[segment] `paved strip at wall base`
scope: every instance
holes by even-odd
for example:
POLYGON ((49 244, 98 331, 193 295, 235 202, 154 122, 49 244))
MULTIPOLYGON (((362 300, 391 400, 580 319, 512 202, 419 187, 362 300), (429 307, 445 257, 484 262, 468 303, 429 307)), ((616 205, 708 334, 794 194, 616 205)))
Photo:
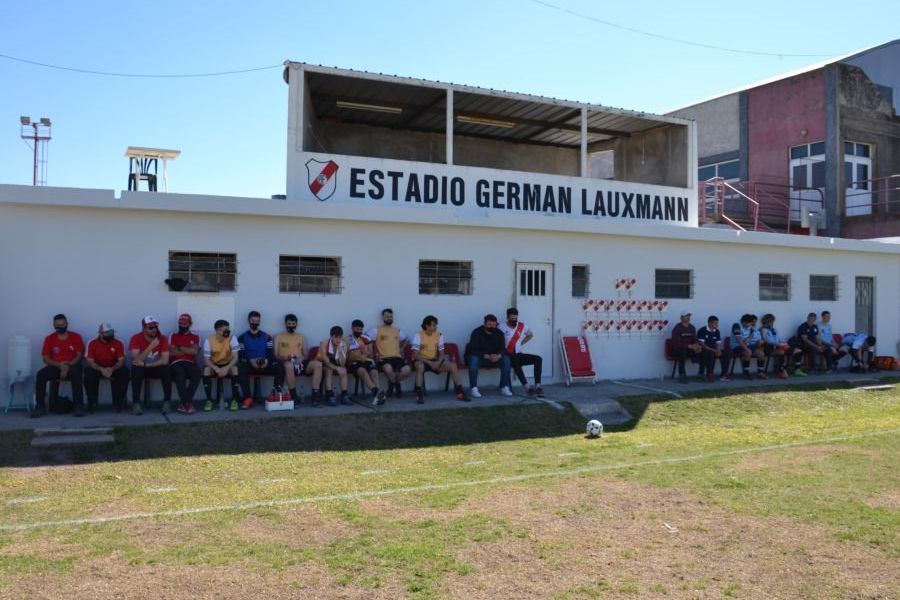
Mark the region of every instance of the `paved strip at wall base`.
POLYGON ((791 448, 840 442, 899 433, 900 428, 856 434, 753 447, 626 463, 588 466, 570 469, 560 469, 534 473, 474 480, 366 491, 359 491, 290 499, 254 501, 249 502, 153 512, 137 513, 106 517, 98 517, 0 525, 0 531, 23 531, 49 527, 89 525, 109 523, 122 521, 192 515, 214 512, 248 510, 263 508, 285 507, 326 502, 361 499, 506 483, 514 483, 544 478, 569 476, 615 470, 668 464, 791 448))

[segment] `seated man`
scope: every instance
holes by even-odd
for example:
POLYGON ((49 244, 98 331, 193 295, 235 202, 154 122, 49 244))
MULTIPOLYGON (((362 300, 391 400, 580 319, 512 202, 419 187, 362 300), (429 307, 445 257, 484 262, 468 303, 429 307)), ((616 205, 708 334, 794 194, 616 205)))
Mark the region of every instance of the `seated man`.
POLYGON ((703 368, 706 374, 706 380, 713 383, 716 379, 714 374, 716 359, 719 358, 721 369, 720 379, 724 381, 730 381, 731 379, 728 369, 729 365, 729 358, 724 351, 721 333, 718 327, 719 320, 716 316, 712 315, 708 317, 707 325, 699 329, 697 333, 697 339, 701 347, 703 359, 703 368))
POLYGON ((239 375, 243 396, 242 409, 252 409, 254 401, 249 380, 251 375, 270 375, 274 377, 274 387, 280 389, 285 372, 283 368, 277 368, 274 358, 274 343, 272 337, 260 328, 261 314, 253 309, 248 315, 248 322, 249 330, 238 336, 239 348, 239 375))
POLYGON ((47 383, 53 381, 70 381, 72 389, 75 416, 83 416, 84 409, 83 398, 82 367, 81 362, 85 349, 83 340, 79 334, 68 331, 68 323, 65 314, 56 314, 53 319, 54 332, 46 337, 43 343, 41 355, 45 366, 35 373, 35 405, 30 416, 35 419, 48 414, 45 400, 47 383))
POLYGON ((191 331, 192 319, 191 314, 183 313, 178 317, 178 331, 170 334, 170 373, 179 395, 180 404, 177 408, 178 412, 192 415, 195 411, 194 398, 201 381, 201 370, 196 362, 201 350, 199 335, 191 331))
POLYGON ((523 353, 521 348, 533 338, 533 332, 522 322, 518 320, 519 312, 514 306, 506 310, 507 321, 499 325, 499 329, 503 332, 505 339, 506 351, 511 361, 511 368, 529 396, 545 397, 541 384, 542 368, 542 357, 538 355, 523 353), (529 387, 522 366, 533 365, 534 387, 529 387))
POLYGON ((680 383, 688 383, 685 367, 685 359, 690 358, 699 357, 702 351, 702 346, 699 342, 695 328, 690 322, 692 314, 689 310, 682 310, 680 316, 680 322, 673 327, 671 338, 672 349, 676 359, 678 370, 680 383))
POLYGON ((819 358, 825 354, 825 347, 822 343, 819 327, 816 322, 818 317, 815 312, 809 312, 806 321, 798 327, 797 334, 800 344, 800 348, 806 357, 810 368, 817 368, 819 358))
POLYGON ((315 404, 321 403, 322 362, 319 358, 306 361, 307 348, 305 336, 296 332, 298 324, 298 317, 293 314, 287 314, 284 319, 286 331, 277 335, 275 341, 275 358, 283 365, 283 377, 281 381, 287 385, 292 400, 296 402, 301 400, 296 391, 296 377, 306 375, 310 376, 312 381, 311 401, 315 404))
POLYGON ((405 361, 403 357, 405 347, 408 343, 408 339, 403 331, 393 326, 394 318, 392 309, 387 308, 382 311, 382 325, 369 330, 366 335, 368 339, 374 342, 376 354, 378 358, 377 364, 384 374, 388 381, 387 395, 394 393, 397 398, 402 397, 401 382, 412 374, 411 368, 405 361))
POLYGON ((135 415, 143 414, 141 395, 145 378, 154 378, 160 380, 164 398, 160 411, 164 414, 170 412, 171 390, 171 376, 169 366, 169 343, 166 337, 160 333, 157 320, 153 317, 148 315, 142 319, 142 331, 131 337, 129 344, 129 350, 132 356, 132 369, 131 373, 132 387, 133 411, 135 415))
POLYGON ((230 411, 235 411, 239 410, 238 401, 241 392, 238 381, 238 363, 240 346, 236 338, 232 334, 228 320, 219 319, 214 324, 215 333, 207 338, 204 343, 203 352, 204 358, 203 385, 206 396, 204 411, 208 412, 213 410, 212 383, 211 378, 214 377, 219 380, 229 378, 232 391, 232 399, 229 406, 230 411))
MULTIPOLYGON (((327 402, 329 406, 337 406, 338 402, 333 391, 333 376, 338 375, 341 390, 340 403, 344 405, 352 404, 348 391, 348 373, 347 369, 349 354, 349 348, 343 337, 343 329, 338 325, 331 327, 329 338, 320 343, 318 355, 323 365, 324 385, 327 395, 327 402)), ((320 403, 313 406, 321 406, 320 403)))
POLYGON ((876 338, 863 333, 848 333, 843 336, 841 350, 845 353, 850 355, 852 360, 856 364, 851 367, 851 370, 858 370, 862 372, 866 372, 874 369, 873 365, 875 354, 874 350, 876 343, 876 338))
POLYGON ((775 317, 771 313, 763 316, 760 331, 761 339, 765 356, 770 357, 774 357, 774 370, 776 378, 783 379, 787 378, 786 369, 786 363, 793 365, 795 360, 795 355, 799 354, 800 350, 781 340, 779 335, 775 327, 775 317))
POLYGON ((86 358, 86 367, 84 371, 84 383, 88 399, 88 412, 93 412, 98 403, 100 378, 104 378, 110 381, 112 400, 113 406, 118 413, 125 407, 129 379, 128 370, 125 364, 125 348, 121 341, 115 338, 114 328, 108 323, 102 323, 99 327, 98 336, 88 344, 86 358))
POLYGON ((376 363, 374 359, 374 346, 364 334, 364 322, 356 318, 351 325, 351 334, 347 339, 350 363, 349 372, 355 375, 370 391, 373 397, 372 402, 373 406, 384 405, 386 398, 386 394, 378 389, 379 377, 376 363))
POLYGON ((415 335, 412 344, 412 355, 416 373, 415 386, 416 402, 420 404, 424 404, 424 375, 426 370, 437 374, 442 373, 449 373, 454 382, 457 401, 468 401, 463 390, 456 363, 447 359, 444 354, 444 337, 437 329, 438 321, 434 315, 428 315, 423 319, 421 331, 415 335))
POLYGON ((755 315, 743 314, 740 323, 734 323, 732 327, 732 356, 740 358, 744 379, 752 379, 749 371, 751 357, 757 358, 757 376, 764 379, 768 377, 764 374, 765 355, 761 340, 761 336, 754 326, 757 320, 755 315))
POLYGON ((821 322, 819 326, 819 331, 820 343, 825 347, 824 355, 826 362, 826 368, 836 373, 838 369, 838 362, 843 355, 840 351, 840 347, 834 340, 831 319, 831 312, 826 310, 821 312, 821 322))
POLYGON ((505 349, 505 340, 503 333, 499 331, 497 317, 492 314, 484 316, 483 325, 473 330, 466 348, 466 359, 468 367, 470 386, 470 397, 479 399, 481 395, 477 386, 479 368, 497 368, 501 369, 500 386, 501 395, 509 397, 513 395, 510 388, 510 378, 511 360, 505 349))

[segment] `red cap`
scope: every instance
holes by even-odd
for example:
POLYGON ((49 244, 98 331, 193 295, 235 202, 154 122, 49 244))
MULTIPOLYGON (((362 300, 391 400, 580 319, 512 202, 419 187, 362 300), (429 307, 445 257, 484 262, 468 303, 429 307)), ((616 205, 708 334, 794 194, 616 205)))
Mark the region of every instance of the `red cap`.
POLYGON ((192 319, 191 315, 187 313, 182 313, 184 314, 179 315, 178 320, 179 324, 183 322, 187 322, 188 324, 192 324, 192 319))

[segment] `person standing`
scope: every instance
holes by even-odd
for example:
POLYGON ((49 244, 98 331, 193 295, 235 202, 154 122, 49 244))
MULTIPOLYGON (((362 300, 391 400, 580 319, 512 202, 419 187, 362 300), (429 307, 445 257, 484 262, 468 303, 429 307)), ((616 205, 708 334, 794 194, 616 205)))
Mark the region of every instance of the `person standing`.
POLYGON ((178 317, 178 331, 170 335, 170 367, 171 377, 178 391, 180 403, 177 409, 180 413, 191 414, 195 413, 194 398, 201 381, 201 371, 198 365, 197 360, 201 350, 199 336, 191 331, 192 319, 191 314, 183 313, 178 317))
POLYGON ((68 331, 68 322, 66 316, 61 313, 53 317, 54 332, 46 337, 43 343, 41 355, 44 365, 35 375, 35 405, 30 416, 35 419, 48 414, 45 400, 47 383, 53 381, 70 381, 72 389, 75 416, 83 416, 84 411, 82 367, 81 362, 85 349, 82 337, 78 333, 68 331))
POLYGON ((126 396, 129 380, 128 370, 125 364, 126 357, 124 346, 120 340, 116 339, 114 329, 109 323, 101 323, 98 329, 98 336, 88 344, 86 356, 86 367, 84 371, 84 385, 87 393, 88 403, 88 412, 92 414, 98 403, 100 378, 108 379, 110 383, 113 406, 116 412, 121 412, 126 403, 126 396))
POLYGON ((702 351, 702 347, 698 340, 696 329, 690 322, 692 314, 689 310, 681 310, 680 322, 673 327, 671 338, 672 349, 676 359, 678 370, 680 383, 688 383, 688 380, 685 369, 685 362, 687 358, 692 358, 700 355, 702 351))
POLYGON ((529 396, 545 397, 541 384, 542 374, 542 357, 538 355, 523 353, 521 348, 532 339, 534 334, 526 324, 518 320, 519 311, 514 306, 506 310, 506 322, 500 324, 499 329, 504 333, 506 352, 510 357, 511 367, 517 378, 524 388, 529 396), (522 367, 529 365, 533 366, 534 386, 529 386, 522 367))
POLYGON ((169 368, 169 343, 166 337, 160 333, 158 320, 148 314, 142 320, 142 331, 132 336, 129 342, 129 350, 132 356, 132 371, 131 375, 133 407, 133 414, 138 415, 144 414, 141 398, 144 380, 148 378, 160 379, 164 399, 160 410, 164 414, 169 413, 171 406, 171 376, 169 368))
POLYGON ((405 362, 403 355, 405 347, 408 343, 408 339, 403 331, 394 326, 394 314, 392 309, 387 308, 382 311, 382 325, 369 330, 366 335, 368 339, 374 342, 376 354, 378 358, 377 363, 388 381, 387 395, 394 393, 397 398, 402 397, 401 382, 412 374, 411 367, 405 362))
POLYGON ((496 315, 489 314, 484 317, 483 325, 473 330, 466 348, 466 359, 468 368, 470 385, 470 395, 473 399, 482 397, 478 387, 478 372, 480 368, 497 368, 501 369, 500 386, 501 395, 509 397, 513 395, 510 388, 511 382, 510 377, 511 363, 510 356, 506 353, 505 340, 503 333, 498 329, 498 321, 496 315))

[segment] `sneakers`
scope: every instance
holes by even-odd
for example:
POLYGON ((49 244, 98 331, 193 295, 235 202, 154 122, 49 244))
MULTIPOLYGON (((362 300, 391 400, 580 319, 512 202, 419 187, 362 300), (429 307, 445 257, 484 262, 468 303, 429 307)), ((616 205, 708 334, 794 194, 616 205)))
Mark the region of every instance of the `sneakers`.
POLYGON ((786 373, 783 371, 778 371, 775 376, 778 379, 786 379, 787 377, 786 373))
POLYGON ((386 396, 390 397, 394 394, 395 384, 390 382, 389 381, 388 387, 386 392, 386 396))
POLYGON ((545 398, 544 390, 540 384, 535 385, 535 391, 538 398, 545 398))
POLYGON ((478 387, 476 386, 477 387, 472 387, 470 390, 470 396, 473 398, 481 398, 482 396, 479 391, 478 387))
POLYGON ((424 395, 421 389, 417 388, 415 391, 416 399, 416 403, 419 404, 424 404, 425 402, 424 395))
POLYGON ((233 399, 230 403, 229 408, 230 411, 238 411, 239 409, 239 405, 238 401, 233 399))
POLYGON ((794 372, 794 376, 801 377, 806 377, 807 373, 803 370, 799 368, 796 368, 794 372))
POLYGON ((83 403, 78 403, 76 404, 75 404, 73 412, 75 417, 83 417, 85 413, 83 403))
POLYGON ((767 373, 760 371, 757 372, 757 377, 760 379, 768 379, 767 373))
POLYGON ((247 397, 242 401, 241 408, 246 410, 252 408, 254 404, 253 398, 247 397))
POLYGON ((133 404, 132 411, 133 415, 134 415, 138 416, 143 414, 143 408, 140 402, 134 402, 133 404))
POLYGON ((42 404, 36 404, 34 408, 30 411, 30 418, 39 418, 45 416, 47 412, 46 406, 42 404))
POLYGON ((348 392, 345 391, 341 393, 340 400, 340 404, 343 405, 351 405, 352 401, 348 393, 348 392))
POLYGON ((720 381, 729 382, 733 381, 732 380, 731 374, 725 373, 720 376, 720 381))
POLYGON ((501 395, 505 397, 510 397, 514 395, 508 386, 504 386, 500 388, 501 395))
POLYGON ((397 399, 402 398, 403 394, 402 393, 402 389, 401 384, 397 383, 394 388, 395 396, 397 399))
POLYGON ((164 414, 168 414, 171 410, 171 408, 170 401, 163 401, 162 405, 161 406, 161 413, 164 414))
POLYGON ((532 386, 527 386, 526 389, 526 395, 529 397, 536 397, 536 391, 534 387, 532 386))
POLYGON ((378 390, 376 388, 372 401, 372 406, 379 406, 384 404, 386 399, 386 395, 384 391, 378 390))
POLYGON ((716 381, 716 379, 714 375, 711 374, 706 376, 706 382, 711 383, 716 381))
POLYGON ((176 407, 176 411, 183 414, 188 414, 188 408, 186 403, 182 402, 176 407))
POLYGON ((465 394, 461 386, 456 389, 456 399, 459 401, 465 402, 469 402, 470 400, 465 394))
POLYGON ((212 400, 206 400, 204 403, 203 407, 203 411, 206 412, 211 412, 213 409, 213 404, 212 400))

